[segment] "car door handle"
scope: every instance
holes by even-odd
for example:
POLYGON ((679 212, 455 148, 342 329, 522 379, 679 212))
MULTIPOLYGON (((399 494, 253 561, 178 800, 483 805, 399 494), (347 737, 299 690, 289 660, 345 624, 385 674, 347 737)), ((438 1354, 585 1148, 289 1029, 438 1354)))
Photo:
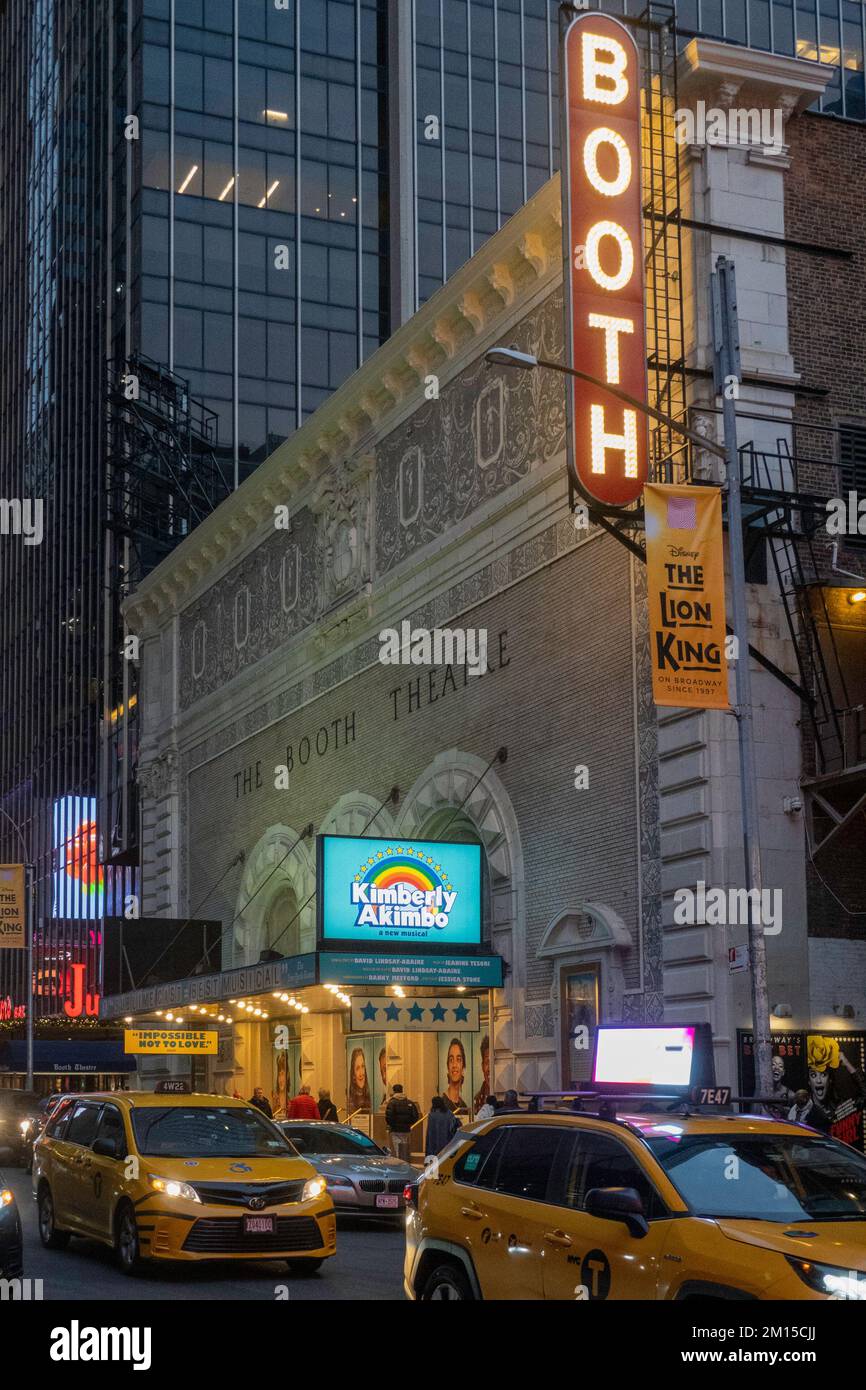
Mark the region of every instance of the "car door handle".
POLYGON ((465 1206, 461 1207, 461 1214, 471 1219, 478 1220, 483 1218, 484 1214, 480 1209, 474 1206, 465 1206))
POLYGON ((545 1239, 554 1245, 565 1247, 570 1247, 573 1243, 571 1238, 563 1231, 559 1229, 558 1230, 545 1232, 545 1239))

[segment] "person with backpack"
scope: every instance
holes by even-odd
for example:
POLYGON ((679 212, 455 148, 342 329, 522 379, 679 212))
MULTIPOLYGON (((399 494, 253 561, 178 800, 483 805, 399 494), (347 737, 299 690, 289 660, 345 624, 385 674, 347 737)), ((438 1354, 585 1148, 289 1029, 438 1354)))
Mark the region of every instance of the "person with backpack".
POLYGON ((385 1112, 385 1118, 390 1137, 393 1155, 407 1162, 410 1162, 410 1131, 420 1117, 420 1111, 417 1104, 404 1095, 402 1085, 395 1084, 385 1112))

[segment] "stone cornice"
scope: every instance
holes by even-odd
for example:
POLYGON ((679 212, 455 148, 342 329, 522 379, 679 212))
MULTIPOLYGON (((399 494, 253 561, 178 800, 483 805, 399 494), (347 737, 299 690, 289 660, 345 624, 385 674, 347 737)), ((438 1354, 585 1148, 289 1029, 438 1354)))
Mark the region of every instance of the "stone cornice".
POLYGON ((494 341, 501 323, 504 332, 540 289, 561 276, 561 225, 559 179, 557 174, 476 253, 446 284, 334 393, 292 437, 265 460, 242 486, 207 518, 145 579, 123 607, 129 628, 144 636, 151 634, 259 544, 273 527, 275 505, 298 507, 302 498, 336 461, 373 444, 424 400, 425 376, 437 374, 441 389, 478 355, 482 340, 494 341))
POLYGON ((725 108, 735 104, 748 107, 755 102, 781 107, 786 120, 806 109, 822 94, 834 74, 835 69, 822 64, 704 38, 694 38, 678 57, 678 100, 687 106, 699 99, 712 99, 715 105, 725 108))

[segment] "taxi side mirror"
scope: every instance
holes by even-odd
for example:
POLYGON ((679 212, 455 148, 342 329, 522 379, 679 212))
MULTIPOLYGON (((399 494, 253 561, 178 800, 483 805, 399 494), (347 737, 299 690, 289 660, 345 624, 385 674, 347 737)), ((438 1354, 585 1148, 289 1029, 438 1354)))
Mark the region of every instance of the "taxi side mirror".
POLYGON ((125 1157, 125 1153, 121 1151, 122 1146, 118 1140, 110 1138, 99 1138, 94 1141, 92 1148, 93 1154, 112 1159, 120 1159, 125 1157))
POLYGON ((647 1235, 649 1229, 640 1195, 633 1187, 592 1188, 586 1195, 584 1206, 587 1213, 602 1219, 619 1221, 626 1225, 631 1235, 637 1238, 641 1238, 647 1235))

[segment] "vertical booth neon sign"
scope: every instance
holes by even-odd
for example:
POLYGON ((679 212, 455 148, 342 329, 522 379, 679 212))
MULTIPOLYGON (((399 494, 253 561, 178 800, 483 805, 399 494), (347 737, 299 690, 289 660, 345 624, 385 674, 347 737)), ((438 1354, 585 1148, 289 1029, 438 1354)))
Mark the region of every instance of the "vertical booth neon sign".
MULTIPOLYGON (((563 38, 564 147, 563 220, 566 253, 567 359, 569 364, 642 400, 647 400, 640 152, 640 96, 638 51, 630 32, 617 21, 597 12, 575 18, 563 38)), ((572 378, 572 427, 574 466, 583 490, 602 504, 623 506, 638 500, 647 477, 647 417, 598 387, 572 378)))

